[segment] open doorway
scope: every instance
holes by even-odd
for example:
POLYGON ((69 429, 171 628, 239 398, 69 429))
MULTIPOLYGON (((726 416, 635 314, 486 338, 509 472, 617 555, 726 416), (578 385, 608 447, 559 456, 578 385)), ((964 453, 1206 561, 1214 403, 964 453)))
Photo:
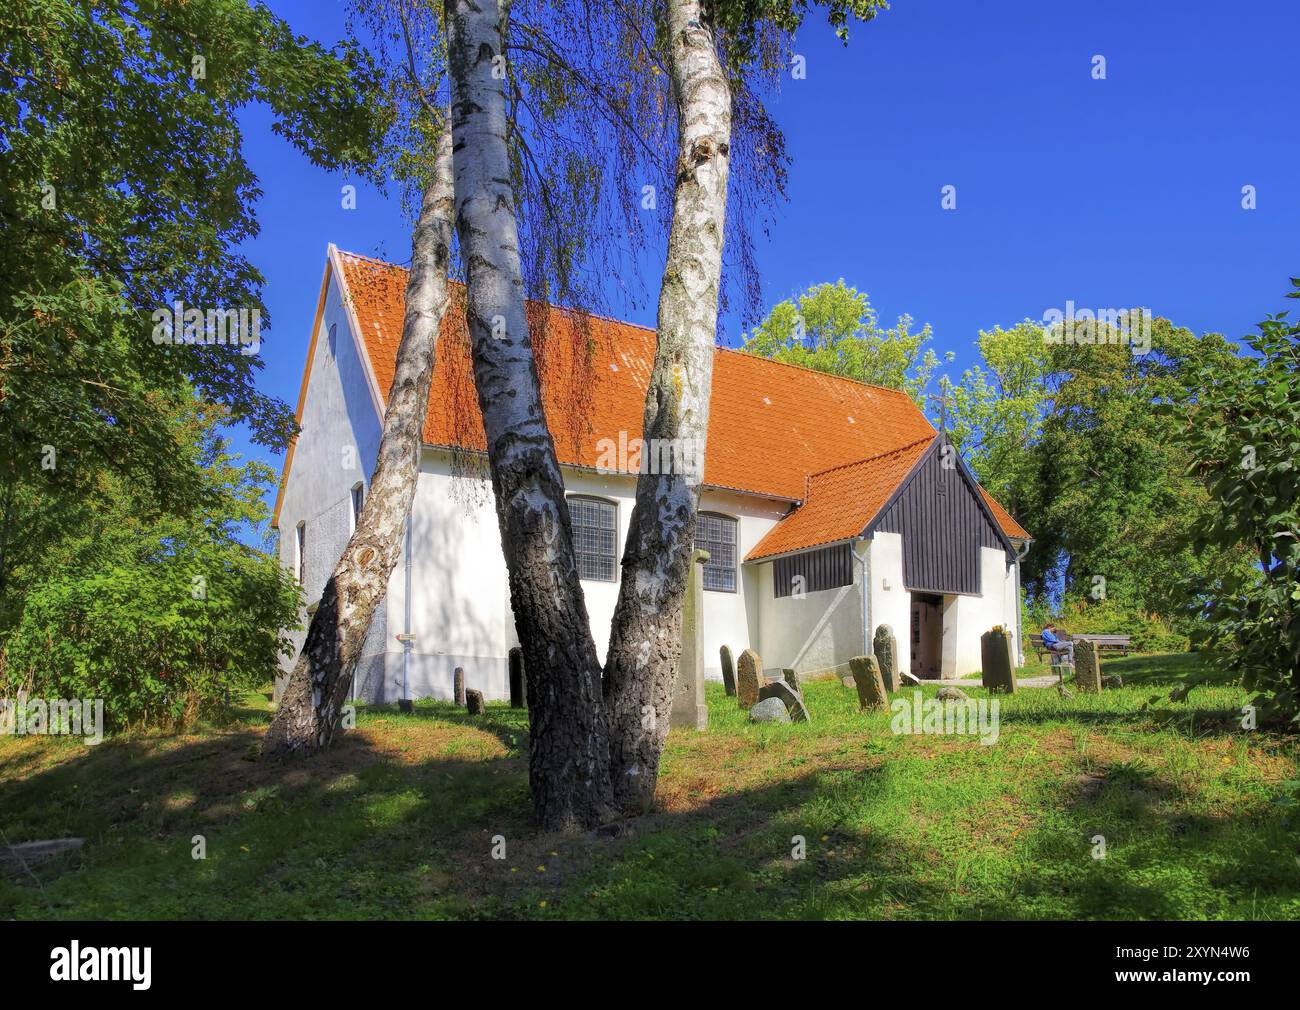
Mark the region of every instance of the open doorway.
POLYGON ((940 596, 922 593, 911 593, 911 671, 914 676, 923 679, 937 679, 941 676, 942 656, 943 601, 940 596))

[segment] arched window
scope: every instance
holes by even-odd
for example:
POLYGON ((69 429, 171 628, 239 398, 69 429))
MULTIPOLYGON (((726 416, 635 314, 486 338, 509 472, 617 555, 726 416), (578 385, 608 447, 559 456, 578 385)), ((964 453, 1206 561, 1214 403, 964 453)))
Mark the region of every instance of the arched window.
POLYGON ((703 588, 707 590, 730 592, 736 592, 736 570, 737 520, 729 516, 713 513, 702 512, 698 514, 695 547, 709 552, 710 557, 703 567, 703 588))
POLYGON ((571 519, 575 555, 580 578, 595 581, 616 581, 617 522, 617 505, 606 500, 582 496, 569 496, 568 503, 571 519))

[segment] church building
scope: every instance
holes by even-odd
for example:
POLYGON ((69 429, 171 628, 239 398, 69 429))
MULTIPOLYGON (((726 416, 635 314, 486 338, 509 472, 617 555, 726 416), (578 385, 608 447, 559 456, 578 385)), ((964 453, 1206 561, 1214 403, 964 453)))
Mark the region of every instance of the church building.
MULTIPOLYGON (((907 394, 727 349, 716 349, 696 544, 711 555, 703 571, 706 675, 720 680, 719 647, 756 650, 771 676, 790 666, 807 676, 847 673, 849 659, 868 652, 877 627, 887 624, 898 639, 900 668, 921 678, 956 677, 980 669, 980 634, 999 624, 1021 642, 1019 562, 1032 538, 980 485, 942 432, 937 432, 907 394)), ((508 698, 507 655, 517 644, 463 317, 454 298, 440 337, 416 493, 402 557, 366 641, 353 690, 374 703, 421 697, 450 698, 455 667, 488 698, 508 698)), ((296 414, 302 430, 286 457, 274 514, 282 561, 298 578, 311 611, 352 531, 374 465, 403 316, 405 269, 329 247, 296 414)), ((529 310, 545 409, 564 477, 582 583, 596 647, 603 657, 617 595, 622 547, 633 508, 642 412, 656 344, 653 329, 533 304, 529 310)))

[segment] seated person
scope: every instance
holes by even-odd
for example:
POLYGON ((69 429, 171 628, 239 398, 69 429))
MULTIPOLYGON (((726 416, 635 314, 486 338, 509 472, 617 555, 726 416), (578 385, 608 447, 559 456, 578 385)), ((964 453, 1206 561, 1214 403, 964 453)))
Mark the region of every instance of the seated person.
POLYGON ((1041 634, 1044 646, 1050 653, 1067 655, 1069 664, 1074 664, 1074 642, 1064 642, 1056 635, 1056 625, 1049 621, 1044 627, 1041 634))

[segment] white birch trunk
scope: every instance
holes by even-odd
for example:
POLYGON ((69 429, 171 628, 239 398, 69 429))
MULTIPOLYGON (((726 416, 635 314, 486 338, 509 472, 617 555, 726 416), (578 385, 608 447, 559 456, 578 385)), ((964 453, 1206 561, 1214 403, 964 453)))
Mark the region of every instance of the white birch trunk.
POLYGON ((692 554, 707 429, 723 248, 731 134, 731 97, 728 81, 718 56, 714 33, 698 0, 669 0, 670 68, 679 112, 677 179, 667 258, 658 307, 657 348, 644 414, 644 439, 675 439, 684 452, 669 474, 641 472, 622 565, 623 575, 605 668, 606 715, 609 723, 612 785, 616 802, 625 812, 645 812, 653 801, 661 751, 668 732, 671 703, 681 652, 681 610, 692 554))
POLYGON ((453 223, 452 137, 448 125, 439 140, 433 175, 424 193, 420 215, 413 233, 412 263, 405 294, 405 314, 383 426, 376 467, 353 534, 327 584, 274 719, 265 737, 264 755, 275 758, 305 756, 329 745, 348 697, 360 649, 402 550, 402 533, 416 489, 422 437, 436 355, 436 343, 448 300, 447 282, 453 223))
POLYGON ((467 320, 471 338, 476 389, 482 411, 501 538, 508 569, 512 610, 527 669, 530 729, 530 786, 536 819, 546 829, 590 828, 608 815, 608 750, 601 696, 601 672, 573 554, 570 523, 561 473, 545 418, 526 319, 515 203, 508 157, 504 70, 505 17, 496 0, 446 0, 452 94, 456 221, 467 278, 467 320))

